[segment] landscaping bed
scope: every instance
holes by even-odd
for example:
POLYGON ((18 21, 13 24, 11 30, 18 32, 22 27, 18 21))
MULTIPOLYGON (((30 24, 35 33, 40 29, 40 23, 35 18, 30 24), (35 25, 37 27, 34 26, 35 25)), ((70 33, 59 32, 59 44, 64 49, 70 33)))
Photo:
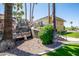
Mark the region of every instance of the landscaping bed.
POLYGON ((17 41, 17 44, 16 45, 18 46, 13 49, 9 50, 8 52, 5 53, 3 52, 3 53, 0 53, 0 57, 1 55, 7 55, 7 54, 16 55, 16 56, 30 56, 30 55, 34 55, 35 56, 35 55, 40 55, 44 53, 49 52, 50 50, 53 50, 58 47, 61 46, 61 43, 60 42, 57 42, 49 45, 43 45, 41 42, 38 38, 35 38, 27 41, 23 41, 23 40, 21 41, 21 42, 20 41, 17 41), (22 41, 23 41, 23 42, 22 41))

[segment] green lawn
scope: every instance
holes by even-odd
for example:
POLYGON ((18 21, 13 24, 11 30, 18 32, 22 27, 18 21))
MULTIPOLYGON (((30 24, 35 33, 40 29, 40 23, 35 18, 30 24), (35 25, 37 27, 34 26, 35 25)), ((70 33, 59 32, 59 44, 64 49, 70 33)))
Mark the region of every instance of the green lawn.
POLYGON ((63 36, 67 36, 77 38, 79 38, 79 32, 68 32, 66 33, 62 33, 63 36))
POLYGON ((79 56, 79 44, 69 44, 65 45, 65 43, 62 47, 56 50, 55 50, 43 55, 44 56, 79 56))

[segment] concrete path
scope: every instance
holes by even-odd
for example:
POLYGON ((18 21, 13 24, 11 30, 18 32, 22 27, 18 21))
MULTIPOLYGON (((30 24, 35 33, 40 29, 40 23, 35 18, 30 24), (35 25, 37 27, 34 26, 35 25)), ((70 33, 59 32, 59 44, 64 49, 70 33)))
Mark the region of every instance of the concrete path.
POLYGON ((59 36, 65 39, 63 40, 72 41, 79 42, 79 38, 75 38, 69 37, 59 36))
POLYGON ((57 40, 59 42, 66 44, 79 44, 79 38, 75 38, 69 37, 60 36, 57 40))

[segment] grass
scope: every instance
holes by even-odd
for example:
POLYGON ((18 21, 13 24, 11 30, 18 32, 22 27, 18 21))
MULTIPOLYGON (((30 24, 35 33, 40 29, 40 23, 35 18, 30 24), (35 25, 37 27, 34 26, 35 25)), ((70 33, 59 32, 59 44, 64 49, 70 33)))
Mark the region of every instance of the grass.
POLYGON ((75 38, 79 38, 79 32, 69 32, 65 33, 61 33, 61 35, 66 36, 72 37, 75 38))
POLYGON ((42 56, 79 56, 79 44, 66 44, 68 45, 64 44, 61 48, 58 49, 45 54, 42 56))

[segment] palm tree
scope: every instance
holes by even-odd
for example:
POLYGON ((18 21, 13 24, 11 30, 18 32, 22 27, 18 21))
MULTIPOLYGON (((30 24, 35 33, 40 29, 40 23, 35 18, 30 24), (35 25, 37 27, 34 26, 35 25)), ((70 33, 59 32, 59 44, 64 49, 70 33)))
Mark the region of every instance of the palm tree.
POLYGON ((21 3, 15 3, 13 6, 14 9, 13 14, 17 20, 18 21, 20 21, 21 20, 23 15, 24 15, 23 8, 23 4, 21 3))
POLYGON ((12 39, 12 4, 5 4, 5 14, 4 14, 4 39, 12 39), (7 32, 9 32, 7 33, 7 32), (7 35, 8 34, 8 35, 7 35))
POLYGON ((26 26, 28 26, 28 29, 30 29, 29 24, 27 18, 27 4, 25 2, 25 14, 26 26))
POLYGON ((30 2, 30 21, 32 21, 32 16, 31 12, 32 4, 30 2))
POLYGON ((55 13, 55 3, 53 3, 52 6, 53 10, 52 8, 53 12, 52 10, 52 16, 54 29, 54 38, 56 38, 56 20, 55 16, 56 18, 55 13))
POLYGON ((53 19, 54 29, 56 32, 56 23, 55 12, 55 3, 51 4, 53 5, 53 19))
POLYGON ((27 17, 27 4, 25 2, 25 19, 27 24, 28 24, 27 17))
POLYGON ((25 2, 25 18, 27 21, 27 4, 25 2))
POLYGON ((4 51, 8 49, 9 48, 13 48, 15 44, 13 39, 12 36, 12 3, 6 3, 4 4, 5 8, 4 19, 4 29, 3 38, 1 42, 0 43, 0 51, 4 51))
POLYGON ((31 4, 30 2, 30 21, 32 22, 34 17, 33 14, 34 14, 34 10, 35 4, 38 4, 36 3, 31 4), (33 6, 32 7, 32 5, 33 5, 33 6))
POLYGON ((16 29, 21 33, 22 33, 22 30, 20 30, 21 28, 21 23, 23 19, 22 18, 23 14, 24 15, 23 7, 23 3, 14 3, 13 6, 14 11, 13 9, 13 15, 16 19, 17 21, 17 25, 16 23, 17 27, 16 29))
POLYGON ((34 17, 34 15, 33 17, 34 11, 35 4, 38 5, 36 4, 38 3, 33 3, 32 10, 32 22, 34 17))
POLYGON ((72 30, 72 26, 73 22, 71 20, 70 25, 71 23, 71 28, 72 30))
POLYGON ((33 18, 34 8, 35 4, 33 2, 32 13, 32 22, 33 20, 34 16, 33 18))
POLYGON ((32 10, 31 17, 32 27, 33 25, 34 14, 33 16, 34 13, 34 8, 36 4, 37 6, 37 3, 33 3, 32 6, 32 10))
POLYGON ((50 3, 48 3, 48 15, 49 25, 50 23, 50 3))

